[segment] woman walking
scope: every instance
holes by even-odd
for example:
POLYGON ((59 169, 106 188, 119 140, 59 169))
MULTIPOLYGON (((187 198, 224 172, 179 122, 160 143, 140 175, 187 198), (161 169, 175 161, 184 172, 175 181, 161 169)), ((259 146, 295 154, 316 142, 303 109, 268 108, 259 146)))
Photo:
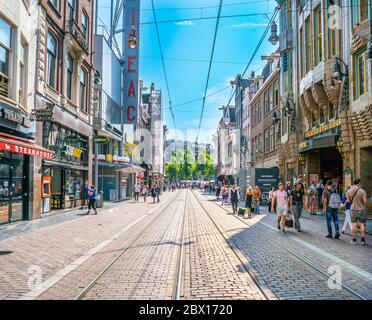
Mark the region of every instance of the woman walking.
MULTIPOLYGON (((268 199, 268 211, 271 212, 272 212, 273 196, 273 195, 275 191, 275 189, 273 185, 270 189, 268 199)), ((276 202, 274 202, 274 209, 275 211, 276 202)), ((273 212, 275 212, 274 210, 273 212)))
POLYGON ((245 220, 247 218, 251 218, 252 203, 253 197, 253 188, 250 186, 249 186, 246 193, 245 198, 244 200, 245 204, 246 211, 244 216, 245 220))
POLYGON ((148 190, 147 184, 146 186, 145 184, 142 188, 142 194, 144 198, 144 203, 146 203, 147 196, 148 190))
POLYGON ((154 185, 151 189, 151 195, 153 199, 153 203, 155 203, 156 195, 156 191, 154 185))
POLYGON ((262 194, 259 187, 257 186, 255 186, 253 193, 254 208, 254 212, 255 214, 259 214, 259 209, 260 201, 262 194))
POLYGON ((226 186, 227 185, 225 185, 222 190, 221 192, 222 194, 222 207, 225 204, 227 204, 228 196, 228 190, 226 186))
POLYGON ((347 193, 351 187, 349 186, 348 186, 345 192, 342 196, 342 202, 341 209, 344 210, 345 210, 345 218, 343 226, 341 232, 343 234, 345 233, 347 225, 349 226, 350 230, 351 231, 352 231, 351 212, 351 203, 347 202, 347 193))

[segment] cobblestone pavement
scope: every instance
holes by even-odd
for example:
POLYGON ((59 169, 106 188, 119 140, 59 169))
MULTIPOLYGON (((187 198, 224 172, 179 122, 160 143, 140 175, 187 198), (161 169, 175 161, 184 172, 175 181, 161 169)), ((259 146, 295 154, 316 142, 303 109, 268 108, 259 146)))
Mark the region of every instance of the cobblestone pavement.
POLYGON ((229 206, 222 208, 211 197, 197 192, 183 191, 169 192, 162 195, 160 204, 123 202, 107 207, 96 215, 83 215, 76 217, 77 213, 70 213, 70 217, 57 218, 49 217, 33 223, 32 227, 25 225, 0 230, 0 261, 2 269, 0 276, 0 299, 147 299, 175 299, 177 286, 181 238, 184 223, 184 253, 182 261, 180 299, 358 299, 356 295, 342 288, 331 289, 327 272, 341 271, 341 282, 367 299, 372 299, 371 246, 353 246, 349 244, 350 236, 342 235, 340 240, 329 240, 324 237, 326 229, 325 222, 318 217, 304 215, 302 221, 303 233, 288 231, 285 235, 276 230, 275 215, 265 211, 249 220, 240 220, 225 212, 232 210, 229 206), (314 264, 309 266, 303 259, 314 264))
MULTIPOLYGON (((226 212, 233 213, 230 206, 221 207, 212 196, 197 194, 201 201, 210 210, 214 217, 227 231, 231 239, 251 261, 251 263, 265 282, 279 298, 289 299, 293 298, 308 299, 340 299, 357 298, 342 289, 329 290, 328 281, 333 282, 322 275, 312 267, 308 266, 294 255, 288 252, 289 250, 298 256, 307 260, 325 272, 332 274, 336 271, 340 273, 342 283, 368 299, 372 299, 372 249, 371 245, 363 246, 354 246, 350 244, 351 237, 343 234, 339 240, 330 240, 325 238, 326 230, 325 221, 319 217, 306 214, 301 218, 301 225, 303 232, 299 233, 291 229, 284 234, 276 229, 276 216, 261 207, 261 213, 248 220, 239 220, 226 212)), ((370 244, 372 239, 367 235, 366 241, 370 244)))

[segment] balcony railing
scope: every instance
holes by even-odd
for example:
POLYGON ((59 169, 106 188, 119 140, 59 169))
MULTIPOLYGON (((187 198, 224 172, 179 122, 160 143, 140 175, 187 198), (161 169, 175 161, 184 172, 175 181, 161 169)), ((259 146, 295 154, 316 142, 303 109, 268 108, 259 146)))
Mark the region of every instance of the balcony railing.
POLYGON ((74 38, 76 41, 85 52, 88 53, 88 44, 84 34, 83 33, 80 29, 77 24, 74 20, 69 20, 67 23, 66 29, 65 32, 70 33, 71 33, 74 38))

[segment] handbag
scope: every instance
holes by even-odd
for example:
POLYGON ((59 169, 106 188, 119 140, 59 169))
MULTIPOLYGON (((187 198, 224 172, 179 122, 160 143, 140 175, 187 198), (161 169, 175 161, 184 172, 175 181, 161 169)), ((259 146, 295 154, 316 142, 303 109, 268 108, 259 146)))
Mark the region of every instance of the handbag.
POLYGON ((286 217, 285 226, 288 228, 293 228, 294 224, 292 217, 289 215, 287 216, 286 217))

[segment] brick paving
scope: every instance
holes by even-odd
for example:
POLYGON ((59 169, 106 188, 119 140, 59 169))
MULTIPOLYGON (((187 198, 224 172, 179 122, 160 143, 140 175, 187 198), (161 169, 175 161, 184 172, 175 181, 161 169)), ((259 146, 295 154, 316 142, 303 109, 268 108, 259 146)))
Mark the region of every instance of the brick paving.
POLYGON ((349 242, 351 236, 341 235, 341 240, 329 240, 325 238, 326 227, 323 220, 318 217, 304 214, 301 222, 304 232, 300 233, 290 230, 285 235, 276 230, 275 214, 262 210, 260 215, 255 215, 252 219, 244 220, 253 226, 251 228, 230 215, 227 215, 225 209, 232 213, 231 206, 222 208, 214 201, 214 197, 199 195, 204 204, 209 207, 218 221, 230 232, 231 240, 240 245, 242 251, 251 259, 251 263, 262 276, 265 281, 280 298, 311 299, 317 297, 321 299, 354 298, 343 290, 330 290, 327 285, 327 279, 323 277, 315 270, 302 262, 272 242, 277 242, 303 257, 307 258, 326 271, 332 266, 341 266, 342 282, 368 299, 372 299, 372 283, 370 277, 372 252, 370 246, 363 247, 359 246, 354 247, 349 242), (365 277, 359 274, 365 272, 365 277), (236 231, 240 227, 241 231, 236 231), (308 275, 312 275, 307 280, 308 275))
MULTIPOLYGON (((114 234, 146 213, 157 205, 140 203, 123 202, 117 204, 116 208, 99 211, 98 215, 81 216, 77 219, 68 220, 64 222, 41 227, 18 235, 14 231, 11 237, 0 242, 0 260, 2 271, 0 275, 0 299, 18 299, 30 291, 34 284, 30 283, 33 273, 31 267, 36 266, 41 272, 41 280, 45 281, 70 263, 81 257, 94 247, 114 234)), ((162 196, 162 202, 172 199, 176 194, 168 193, 162 196)))

